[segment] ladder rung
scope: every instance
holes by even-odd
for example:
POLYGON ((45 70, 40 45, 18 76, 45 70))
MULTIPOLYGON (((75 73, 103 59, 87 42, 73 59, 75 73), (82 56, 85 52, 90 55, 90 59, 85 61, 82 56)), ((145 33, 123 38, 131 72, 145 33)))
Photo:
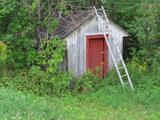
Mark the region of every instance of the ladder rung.
POLYGON ((119 45, 117 45, 111 45, 111 47, 115 47, 119 45))
POLYGON ((121 59, 117 59, 116 62, 121 62, 121 59))
POLYGON ((117 55, 121 54, 121 52, 116 52, 113 54, 117 55))
POLYGON ((118 46, 118 44, 113 44, 116 46, 118 46))
POLYGON ((105 18, 105 16, 100 16, 103 18, 105 18))
POLYGON ((121 69, 125 69, 127 67, 119 67, 118 69, 120 70, 121 69))
POLYGON ((123 85, 129 85, 130 83, 128 81, 127 83, 123 83, 123 85))
POLYGON ((103 10, 101 9, 97 9, 97 11, 102 11, 103 13, 103 10))
POLYGON ((127 73, 126 75, 122 75, 121 77, 125 77, 128 76, 127 73))

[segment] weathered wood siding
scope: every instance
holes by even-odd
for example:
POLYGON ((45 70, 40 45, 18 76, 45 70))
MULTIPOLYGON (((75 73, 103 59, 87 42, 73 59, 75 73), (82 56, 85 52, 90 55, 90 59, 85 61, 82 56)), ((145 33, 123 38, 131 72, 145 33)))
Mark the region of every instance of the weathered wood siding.
MULTIPOLYGON (((86 71, 86 35, 91 34, 100 34, 101 30, 102 32, 102 26, 103 28, 105 27, 104 24, 100 26, 99 27, 96 18, 96 17, 92 19, 83 24, 80 28, 76 30, 67 37, 66 36, 65 40, 67 44, 67 54, 68 68, 69 72, 73 73, 75 76, 79 76, 85 73, 86 71)), ((118 40, 119 47, 121 50, 122 52, 123 46, 123 36, 125 36, 125 34, 119 30, 112 24, 110 24, 108 28, 108 29, 112 30, 111 33, 114 38, 118 40)), ((109 57, 109 68, 110 70, 113 66, 113 65, 110 54, 109 53, 108 59, 109 57)), ((106 22, 102 19, 101 18, 101 22, 105 23, 106 22)), ((111 44, 113 43, 110 40, 111 44)), ((106 31, 107 33, 107 28, 106 31)))
MULTIPOLYGON (((109 24, 109 28, 107 29, 111 30, 111 34, 114 39, 118 41, 117 42, 119 48, 121 52, 121 55, 123 55, 123 37, 127 36, 128 35, 122 32, 122 31, 117 28, 117 26, 115 26, 114 22, 113 24, 109 24)), ((109 69, 110 71, 113 67, 114 66, 110 53, 109 54, 109 69)), ((118 50, 117 52, 115 48, 114 50, 113 46, 112 48, 114 55, 114 57, 115 55, 118 62, 120 59, 118 55, 117 57, 117 54, 118 50)), ((111 40, 109 41, 111 45, 113 45, 113 41, 111 40)))

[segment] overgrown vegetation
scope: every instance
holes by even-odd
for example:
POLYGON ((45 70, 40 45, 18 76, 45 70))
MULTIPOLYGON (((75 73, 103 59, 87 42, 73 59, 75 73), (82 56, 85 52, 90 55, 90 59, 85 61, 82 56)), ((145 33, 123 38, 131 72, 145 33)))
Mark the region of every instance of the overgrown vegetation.
POLYGON ((160 116, 159 112, 160 110, 160 87, 160 39, 160 24, 159 20, 160 10, 160 2, 156 0, 145 0, 141 1, 137 0, 131 1, 133 0, 116 0, 116 2, 113 0, 59 0, 25 0, 21 1, 17 0, 0 0, 0 84, 0 108, 1 110, 0 115, 2 119, 38 119, 36 120, 45 119, 114 119, 159 120, 160 116), (59 22, 53 15, 53 13, 61 13, 67 16, 73 9, 88 9, 91 5, 104 6, 109 17, 111 19, 118 24, 123 27, 129 32, 130 36, 128 40, 132 47, 130 50, 130 55, 131 57, 126 60, 129 71, 134 84, 135 90, 133 91, 120 85, 117 75, 114 70, 109 73, 105 79, 100 79, 97 74, 96 76, 89 72, 80 78, 76 78, 71 74, 61 68, 61 64, 65 54, 65 43, 56 36, 54 36, 53 32, 59 22), (36 96, 46 96, 41 98, 36 96))
MULTIPOLYGON (((0 38, 1 42, 0 53, 1 57, 0 62, 1 71, 2 75, 1 86, 14 86, 18 90, 28 90, 33 92, 39 95, 43 94, 58 95, 65 92, 68 86, 71 79, 70 75, 65 72, 61 70, 60 65, 62 63, 65 51, 65 44, 57 37, 52 35, 52 33, 57 26, 58 22, 52 15, 52 13, 56 3, 52 1, 40 1, 42 0, 24 1, 21 2, 17 0, 6 1, 2 0, 0 2, 0 25, 4 27, 0 31, 0 38), (43 7, 41 6, 43 3, 43 7)), ((54 11, 61 9, 62 8, 58 8, 54 11)))
MULTIPOLYGON (((0 108, 1 110, 0 115, 2 119, 17 119, 30 120, 28 119, 37 120, 59 119, 61 120, 65 119, 70 120, 77 119, 82 120, 86 120, 90 119, 95 120, 99 119, 102 120, 110 119, 129 120, 127 119, 134 120, 160 120, 160 115, 159 113, 160 109, 159 105, 160 99, 159 94, 160 88, 157 86, 149 85, 144 82, 143 86, 137 87, 135 91, 133 91, 127 88, 123 88, 118 85, 110 85, 106 84, 100 89, 96 91, 89 94, 82 94, 78 96, 74 96, 68 95, 64 97, 59 98, 53 97, 38 97, 34 95, 27 94, 23 92, 13 92, 13 90, 8 90, 5 88, 0 88, 0 108)), ((138 79, 147 81, 149 77, 138 79)))
MULTIPOLYGON (((41 94, 43 93, 39 91, 44 91, 44 93, 51 94, 60 94, 71 89, 78 92, 91 91, 95 88, 99 88, 100 81, 98 77, 90 74, 85 75, 78 81, 69 74, 65 72, 60 68, 60 64, 62 63, 65 51, 65 43, 60 40, 60 39, 53 35, 54 30, 58 24, 58 22, 51 12, 60 12, 66 14, 73 9, 73 8, 76 5, 82 6, 83 10, 84 8, 94 4, 98 6, 104 5, 108 13, 110 18, 128 30, 131 36, 131 41, 133 40, 139 44, 139 45, 132 49, 130 63, 131 66, 134 66, 134 64, 138 64, 140 69, 145 65, 147 71, 152 70, 159 71, 159 65, 160 55, 158 43, 159 39, 159 7, 155 7, 154 4, 158 4, 156 1, 153 5, 150 1, 142 2, 138 3, 135 1, 131 4, 118 4, 124 2, 123 0, 119 0, 115 2, 111 0, 101 2, 100 0, 88 1, 83 0, 69 1, 63 1, 59 2, 57 1, 53 2, 52 0, 45 1, 41 0, 25 1, 21 2, 17 0, 5 1, 1 0, 0 8, 0 25, 3 26, 0 32, 0 50, 1 58, 0 56, 1 75, 2 79, 16 79, 17 88, 21 90, 30 90, 36 93, 41 94), (148 45, 152 43, 152 46, 148 45), (69 85, 73 83, 75 85, 69 85), (114 8, 111 10, 110 8, 114 8), (26 82, 19 82, 24 81, 26 82)), ((8 83, 4 81, 0 83, 4 86, 7 86, 8 83)))

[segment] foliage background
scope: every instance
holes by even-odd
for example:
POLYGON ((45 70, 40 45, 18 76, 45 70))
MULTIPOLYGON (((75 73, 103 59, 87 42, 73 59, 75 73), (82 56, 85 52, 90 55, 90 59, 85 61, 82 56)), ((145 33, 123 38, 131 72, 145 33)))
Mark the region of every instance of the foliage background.
POLYGON ((25 89, 33 91, 36 93, 42 89, 42 91, 37 94, 42 94, 43 88, 45 92, 43 93, 52 94, 58 94, 62 92, 67 91, 71 83, 71 81, 78 81, 75 85, 76 86, 75 91, 78 91, 80 89, 89 91, 93 88, 98 88, 96 87, 100 85, 95 86, 95 83, 97 83, 97 78, 89 74, 84 75, 79 81, 67 72, 63 71, 60 67, 64 57, 65 49, 65 44, 60 39, 53 35, 54 30, 58 24, 59 21, 53 16, 53 13, 62 13, 63 15, 67 15, 71 12, 76 9, 80 9, 85 10, 89 7, 94 5, 98 7, 102 5, 104 6, 108 15, 110 19, 124 28, 131 35, 128 39, 131 48, 130 51, 130 56, 131 56, 128 60, 130 66, 136 65, 138 69, 142 69, 144 67, 146 71, 153 71, 157 79, 159 78, 159 74, 157 74, 160 70, 159 66, 160 62, 160 46, 159 48, 160 40, 160 24, 159 20, 160 12, 160 4, 158 0, 145 0, 141 1, 137 0, 131 1, 133 0, 116 0, 118 1, 110 0, 62 0, 58 1, 54 0, 22 0, 24 1, 14 0, 7 1, 5 0, 0 0, 0 27, 1 25, 0 34, 0 56, 0 63, 1 77, 8 79, 6 81, 2 79, 1 83, 3 86, 7 86, 8 82, 6 82, 11 77, 16 78, 14 83, 16 83, 17 88, 23 90, 25 89), (24 77, 25 84, 21 81, 24 77), (39 34, 43 32, 43 35, 39 34))
POLYGON ((77 119, 81 120, 96 119, 104 120, 102 119, 137 120, 160 120, 160 114, 160 47, 160 0, 85 0, 5 0, 0 0, 0 82, 0 115, 2 119, 24 120, 65 119, 69 120, 77 119), (120 86, 117 75, 114 71, 109 72, 106 78, 100 80, 98 76, 88 72, 80 78, 76 78, 71 74, 65 71, 60 67, 64 57, 65 49, 65 43, 52 34, 59 21, 54 17, 52 13, 62 13, 62 15, 67 15, 71 12, 77 10, 85 10, 94 5, 99 7, 103 4, 109 18, 129 32, 130 36, 125 42, 130 48, 130 54, 126 61, 128 69, 134 85, 134 91, 127 87, 120 86))

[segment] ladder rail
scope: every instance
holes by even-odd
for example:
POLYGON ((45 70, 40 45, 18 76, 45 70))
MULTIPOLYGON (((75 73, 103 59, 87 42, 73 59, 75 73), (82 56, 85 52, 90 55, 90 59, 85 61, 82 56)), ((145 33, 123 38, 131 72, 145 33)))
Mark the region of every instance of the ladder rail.
POLYGON ((118 65, 116 64, 116 60, 115 59, 111 48, 109 43, 105 34, 104 33, 104 37, 110 52, 113 62, 115 66, 116 70, 118 74, 118 76, 122 85, 124 84, 123 80, 122 79, 120 71, 118 69, 118 65))
POLYGON ((103 12, 105 16, 106 21, 109 25, 109 20, 107 15, 103 6, 101 6, 103 12))
MULTIPOLYGON (((124 83, 121 76, 120 71, 118 69, 118 65, 117 67, 116 61, 113 54, 112 50, 109 43, 105 34, 103 34, 108 47, 112 58, 113 62, 116 67, 115 67, 119 77, 121 83, 123 86, 124 83)), ((94 9, 96 14, 99 20, 99 16, 96 8, 94 5, 94 9)))
MULTIPOLYGON (((119 54, 118 53, 121 63, 122 61, 122 65, 123 67, 121 68, 124 68, 125 74, 126 75, 121 75, 118 65, 116 62, 115 57, 109 42, 108 39, 110 39, 110 37, 107 38, 106 34, 103 34, 108 47, 110 52, 111 56, 112 59, 115 67, 118 74, 118 76, 122 85, 122 86, 126 84, 126 82, 125 84, 122 78, 123 76, 127 76, 128 81, 127 85, 128 83, 132 89, 134 89, 131 79, 126 66, 123 58, 121 54, 121 52, 118 46, 119 45, 116 45, 116 48, 119 54)), ((104 16, 107 24, 108 26, 109 20, 105 11, 104 7, 102 5, 101 9, 104 15, 104 16)), ((95 6, 94 5, 94 10, 96 14, 98 21, 99 22, 100 15, 99 15, 97 10, 95 6)), ((116 42, 115 40, 112 41, 116 44, 118 44, 116 42)), ((102 27, 102 31, 105 32, 105 31, 102 27)), ((99 25, 101 24, 98 24, 98 28, 99 30, 99 25)), ((108 27, 107 25, 106 27, 108 27)))
MULTIPOLYGON (((129 74, 125 63, 123 58, 121 54, 118 54, 121 60, 122 64, 122 65, 124 68, 126 74, 128 78, 128 80, 132 89, 133 89, 133 85, 129 74)), ((116 46, 117 51, 120 52, 120 50, 118 46, 116 46)), ((115 42, 115 41, 114 40, 114 42, 115 42)))

